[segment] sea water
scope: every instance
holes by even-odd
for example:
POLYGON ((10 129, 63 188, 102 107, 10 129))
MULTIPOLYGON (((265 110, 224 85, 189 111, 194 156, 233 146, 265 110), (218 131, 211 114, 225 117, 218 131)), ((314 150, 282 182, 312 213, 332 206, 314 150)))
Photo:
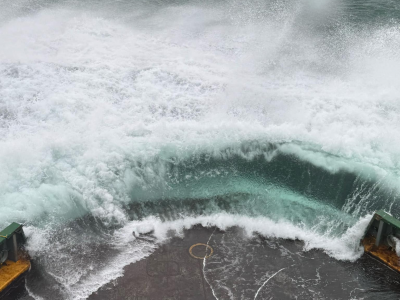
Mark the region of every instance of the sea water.
POLYGON ((185 1, 83 1, 3 0, 0 4, 0 223, 2 228, 14 221, 24 224, 28 239, 27 248, 46 285, 38 286, 28 280, 27 289, 35 299, 84 299, 103 285, 121 275, 125 265, 145 257, 167 238, 168 230, 181 231, 196 224, 225 228, 241 226, 250 237, 256 231, 267 238, 298 239, 305 242, 304 251, 320 249, 336 260, 356 261, 362 253, 358 243, 373 211, 383 209, 400 218, 400 137, 400 1, 323 0, 185 1), (157 238, 157 244, 138 241, 131 233, 150 232, 157 238))

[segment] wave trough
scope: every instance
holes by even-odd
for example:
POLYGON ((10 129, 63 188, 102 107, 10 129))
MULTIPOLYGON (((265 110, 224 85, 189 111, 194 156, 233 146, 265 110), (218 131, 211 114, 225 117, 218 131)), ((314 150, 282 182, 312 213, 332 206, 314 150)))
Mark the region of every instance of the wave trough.
MULTIPOLYGON (((137 241, 130 233, 141 226, 152 226, 159 243, 165 240, 167 230, 187 228, 198 223, 221 228, 237 225, 269 237, 305 240, 305 250, 317 248, 338 259, 355 260, 361 253, 356 243, 372 211, 383 208, 400 217, 399 186, 400 143, 397 134, 400 124, 398 79, 400 75, 400 46, 399 7, 388 1, 384 3, 349 1, 233 1, 194 2, 121 1, 114 5, 103 1, 76 3, 65 1, 6 1, 0 4, 0 187, 0 226, 13 221, 25 223, 30 240, 27 248, 57 288, 47 293, 63 298, 82 299, 121 273, 124 264, 111 263, 107 257, 128 257, 126 264, 149 255, 156 244, 137 241), (88 267, 76 272, 76 263, 66 258, 83 259, 78 252, 90 257, 88 267), (75 238, 77 233, 87 238, 80 245, 75 238)), ((33 295, 40 296, 35 288, 27 286, 33 295)))

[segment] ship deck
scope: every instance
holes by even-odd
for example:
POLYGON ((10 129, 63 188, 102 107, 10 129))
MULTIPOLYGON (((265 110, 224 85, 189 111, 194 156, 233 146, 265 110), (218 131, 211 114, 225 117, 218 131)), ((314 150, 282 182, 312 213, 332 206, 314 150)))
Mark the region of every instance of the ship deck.
POLYGON ((29 270, 30 266, 30 261, 26 259, 21 259, 16 262, 15 262, 8 260, 2 265, 0 267, 0 295, 15 281, 26 272, 29 270))
MULTIPOLYGON (((184 231, 178 235, 173 234, 169 240, 159 246, 148 256, 125 267, 122 276, 117 278, 106 284, 89 296, 87 300, 187 300, 236 299, 296 299, 303 300, 316 298, 321 299, 400 299, 400 275, 380 262, 365 255, 354 262, 338 260, 317 249, 307 250, 304 242, 297 240, 289 240, 269 238, 256 234, 249 236, 242 228, 234 227, 222 231, 214 227, 203 227, 199 225, 184 231)), ((31 294, 39 295, 44 299, 65 299, 50 288, 53 281, 48 281, 49 276, 33 261, 31 271, 27 273, 26 284, 16 288, 13 295, 9 295, 1 300, 34 300, 31 294)), ((141 236, 136 243, 140 244, 140 238, 151 240, 151 233, 147 236, 141 236)))
POLYGON ((400 296, 399 284, 400 277, 381 264, 364 256, 355 263, 335 260, 319 250, 304 251, 304 242, 278 239, 267 239, 257 234, 250 238, 239 228, 232 228, 226 231, 220 231, 216 228, 205 228, 200 225, 185 231, 183 237, 175 237, 160 247, 148 257, 125 267, 124 275, 107 284, 91 295, 87 300, 100 300, 104 299, 115 300, 203 300, 236 298, 241 299, 311 299, 315 297, 329 299, 369 298, 371 287, 389 291, 390 295, 400 296), (206 261, 202 259, 206 255, 206 261))
POLYGON ((375 246, 375 237, 371 236, 364 238, 363 243, 362 241, 364 248, 365 252, 378 259, 393 269, 399 272, 400 272, 400 260, 395 251, 394 251, 387 246, 383 245, 378 246, 375 246))

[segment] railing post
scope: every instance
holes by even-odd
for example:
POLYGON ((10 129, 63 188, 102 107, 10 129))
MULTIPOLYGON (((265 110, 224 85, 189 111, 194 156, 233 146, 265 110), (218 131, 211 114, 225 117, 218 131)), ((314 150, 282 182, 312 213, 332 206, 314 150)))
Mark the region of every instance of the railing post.
POLYGON ((382 234, 383 229, 385 224, 381 219, 379 225, 378 229, 378 233, 377 233, 375 245, 378 246, 379 246, 380 242, 381 242, 382 234))
POLYGON ((17 238, 16 234, 12 234, 14 235, 8 240, 8 259, 13 261, 16 262, 18 261, 18 251, 17 238))

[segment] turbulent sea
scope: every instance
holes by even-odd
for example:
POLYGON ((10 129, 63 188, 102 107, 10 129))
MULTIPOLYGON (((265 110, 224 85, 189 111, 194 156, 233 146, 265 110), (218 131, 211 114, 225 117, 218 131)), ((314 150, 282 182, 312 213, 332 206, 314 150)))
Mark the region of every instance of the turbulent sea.
MULTIPOLYGON (((222 230, 236 225, 249 235, 256 233, 275 241, 299 240, 304 242, 304 252, 318 249, 338 261, 356 262, 362 256, 359 240, 373 212, 381 208, 400 218, 400 2, 396 0, 210 0, 108 0, 0 0, 0 228, 14 221, 23 223, 29 240, 27 247, 44 285, 27 279, 26 289, 34 299, 84 299, 99 288, 122 274, 124 266, 148 256, 168 237, 168 230, 182 231, 194 225, 215 226, 222 230), (132 233, 152 231, 157 243, 139 242, 132 233)), ((398 299, 388 291, 385 299, 398 299)))

